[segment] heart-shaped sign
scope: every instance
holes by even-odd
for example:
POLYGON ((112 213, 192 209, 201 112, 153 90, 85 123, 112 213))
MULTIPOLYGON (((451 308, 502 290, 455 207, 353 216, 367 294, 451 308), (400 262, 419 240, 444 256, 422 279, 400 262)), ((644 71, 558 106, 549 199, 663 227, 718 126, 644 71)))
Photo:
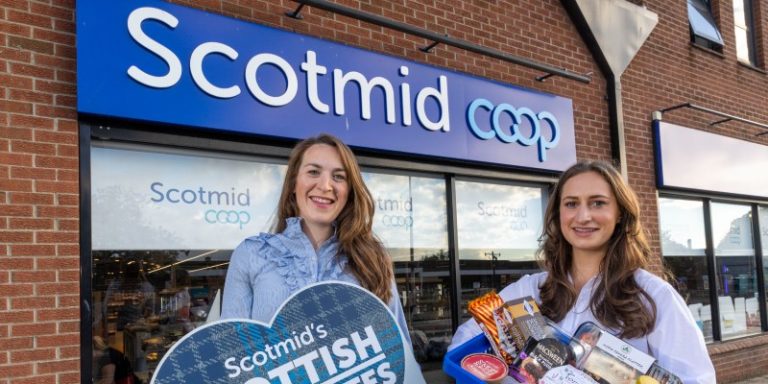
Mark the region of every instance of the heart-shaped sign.
POLYGON ((307 384, 323 383, 360 384, 378 383, 397 384, 405 383, 407 377, 417 377, 423 381, 417 366, 411 366, 410 361, 415 362, 394 318, 388 309, 379 299, 363 288, 350 284, 335 282, 312 284, 288 298, 269 325, 249 320, 224 320, 198 328, 186 335, 165 354, 151 380, 152 384, 188 383, 307 384))

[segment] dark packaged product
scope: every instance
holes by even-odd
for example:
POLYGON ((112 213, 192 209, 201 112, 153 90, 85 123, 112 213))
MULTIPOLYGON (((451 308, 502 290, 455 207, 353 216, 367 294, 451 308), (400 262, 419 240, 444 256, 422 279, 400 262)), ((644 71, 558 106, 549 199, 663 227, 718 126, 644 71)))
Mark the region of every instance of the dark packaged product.
POLYGON ((524 348, 517 357, 514 364, 517 369, 518 377, 528 383, 537 383, 544 376, 546 372, 556 367, 568 364, 573 362, 573 354, 568 345, 555 338, 551 338, 547 337, 537 340, 531 337, 528 340, 524 348))
POLYGON ((523 348, 529 337, 532 337, 537 340, 544 338, 546 335, 544 318, 541 314, 535 300, 529 296, 505 302, 504 304, 505 316, 509 316, 508 321, 512 324, 511 328, 512 338, 519 351, 523 348))

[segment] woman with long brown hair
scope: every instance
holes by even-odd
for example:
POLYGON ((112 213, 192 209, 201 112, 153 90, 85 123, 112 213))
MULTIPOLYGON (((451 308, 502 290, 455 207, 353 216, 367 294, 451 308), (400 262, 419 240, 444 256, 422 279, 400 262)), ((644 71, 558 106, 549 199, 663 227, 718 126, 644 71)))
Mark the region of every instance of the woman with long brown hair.
MULTIPOLYGON (((571 335, 585 321, 593 322, 640 350, 656 358, 661 366, 678 375, 686 383, 715 383, 715 373, 702 335, 684 301, 669 283, 646 270, 652 255, 640 219, 640 207, 636 195, 612 165, 600 161, 582 161, 567 169, 556 184, 545 213, 542 243, 537 253, 543 272, 523 277, 500 292, 504 301, 531 295, 540 304, 541 312, 571 335)), ((480 332, 477 322, 470 320, 458 329, 449 348, 455 347, 480 332)))
POLYGON ((307 285, 320 281, 335 280, 350 282, 364 287, 386 303, 398 322, 406 339, 410 342, 405 320, 394 281, 392 263, 382 244, 372 232, 374 201, 363 180, 360 168, 350 148, 334 136, 323 134, 302 141, 295 146, 290 155, 272 233, 265 233, 245 239, 233 252, 225 284, 222 312, 222 318, 247 318, 268 322, 279 307, 290 295, 307 285))

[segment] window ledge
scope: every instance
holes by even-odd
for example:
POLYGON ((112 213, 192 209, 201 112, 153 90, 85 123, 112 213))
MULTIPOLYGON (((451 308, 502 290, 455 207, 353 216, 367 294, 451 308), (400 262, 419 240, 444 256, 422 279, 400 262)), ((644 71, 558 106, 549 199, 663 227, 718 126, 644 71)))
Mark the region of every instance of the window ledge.
POLYGON ((710 53, 723 59, 725 59, 725 55, 722 53, 717 51, 700 45, 693 42, 690 42, 690 46, 697 49, 710 53))
POLYGON ((742 66, 747 68, 751 70, 753 70, 762 74, 768 74, 764 69, 757 67, 749 63, 747 63, 737 59, 737 63, 742 66))
POLYGON ((744 337, 730 340, 712 343, 707 346, 709 354, 713 356, 741 350, 758 346, 765 346, 768 342, 768 334, 763 333, 761 334, 745 336, 744 337))

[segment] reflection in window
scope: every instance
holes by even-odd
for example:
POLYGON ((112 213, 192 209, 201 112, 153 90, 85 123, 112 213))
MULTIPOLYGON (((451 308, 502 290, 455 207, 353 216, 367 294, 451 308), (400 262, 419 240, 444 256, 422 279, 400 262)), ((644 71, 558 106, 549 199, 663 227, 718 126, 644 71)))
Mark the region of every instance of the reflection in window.
POLYGON ((752 14, 752 0, 733 0, 735 35, 737 58, 741 61, 752 65, 756 65, 755 36, 752 14))
POLYGON ((364 181, 374 197, 375 209, 373 229, 377 236, 381 239, 394 262, 396 280, 414 348, 414 353, 424 372, 432 382, 447 382, 447 378, 442 372, 442 361, 452 334, 450 306, 450 265, 448 250, 445 182, 444 178, 419 177, 406 175, 364 172, 364 181))
POLYGON ((683 255, 704 255, 706 247, 703 208, 703 202, 698 200, 690 200, 659 198, 662 252, 664 256, 683 255))
POLYGON ((535 252, 538 247, 542 229, 543 211, 543 188, 502 184, 456 181, 457 224, 460 266, 462 303, 462 318, 469 318, 466 310, 467 302, 492 289, 499 290, 526 274, 538 272, 539 268, 535 260, 535 252))
POLYGON ((665 198, 659 198, 659 209, 662 252, 665 264, 675 277, 675 286, 687 304, 694 318, 701 329, 707 341, 712 341, 712 314, 707 259, 704 254, 706 246, 703 207, 703 202, 699 200, 689 200, 665 198))
POLYGON ((712 203, 711 208, 713 238, 715 247, 715 255, 718 284, 718 299, 719 303, 721 332, 723 340, 760 332, 760 317, 758 303, 757 273, 754 247, 752 239, 752 213, 751 206, 734 204, 712 203))
MULTIPOLYGON (((94 311, 93 334, 98 341, 93 346, 102 345, 124 354, 139 377, 147 381, 168 349, 185 334, 206 322, 211 314, 213 319, 218 317, 218 306, 231 250, 95 250, 92 254, 93 258, 92 299, 94 311)), ((101 357, 107 354, 106 350, 95 350, 94 376, 97 380, 100 375, 101 357)))
POLYGON ((196 151, 169 150, 163 148, 99 143, 91 149, 92 294, 94 349, 93 374, 96 382, 100 377, 104 359, 115 353, 124 354, 139 378, 147 382, 164 354, 185 334, 208 321, 218 319, 220 298, 232 249, 246 237, 269 229, 282 183, 285 166, 255 161, 251 158, 196 151))
POLYGON ((716 24, 712 14, 710 0, 687 0, 688 17, 690 26, 691 38, 693 43, 712 49, 718 50, 722 49, 723 43, 722 37, 716 24))

